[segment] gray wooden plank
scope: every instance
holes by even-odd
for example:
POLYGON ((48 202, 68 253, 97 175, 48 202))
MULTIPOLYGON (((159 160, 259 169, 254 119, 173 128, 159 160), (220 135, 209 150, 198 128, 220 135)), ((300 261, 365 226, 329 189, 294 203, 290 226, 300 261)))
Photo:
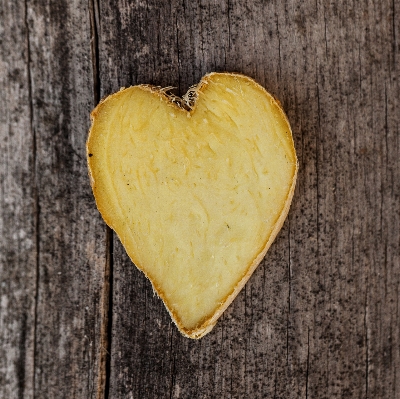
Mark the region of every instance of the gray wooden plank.
POLYGON ((36 138, 36 157, 35 174, 37 179, 39 211, 38 218, 39 249, 38 287, 35 354, 35 398, 88 398, 101 397, 102 391, 98 392, 98 376, 101 372, 100 355, 104 350, 101 346, 102 311, 101 307, 103 280, 106 263, 106 229, 96 210, 87 173, 85 143, 89 126, 89 113, 95 104, 91 49, 91 18, 88 1, 59 1, 33 0, 28 2, 28 14, 33 111, 33 127, 36 138))
MULTIPOLYGON (((318 278, 310 281, 313 305, 309 344, 308 389, 310 395, 322 397, 399 397, 394 388, 398 382, 395 376, 398 358, 399 333, 384 338, 381 328, 389 329, 389 320, 395 312, 395 308, 379 289, 386 269, 391 270, 395 277, 389 284, 393 284, 393 296, 398 298, 399 269, 398 232, 392 237, 382 238, 383 214, 396 225, 399 221, 396 207, 386 208, 382 191, 388 191, 387 200, 395 202, 398 195, 398 185, 393 187, 394 180, 385 178, 386 161, 399 179, 398 118, 392 115, 392 131, 385 127, 385 88, 392 79, 388 72, 394 65, 390 59, 393 55, 391 15, 393 3, 389 2, 342 3, 336 5, 321 5, 318 11, 326 24, 326 46, 318 61, 318 88, 319 118, 317 137, 318 186, 318 265, 314 271, 318 278), (385 247, 389 244, 395 246, 397 253, 388 263, 385 259, 385 247), (385 147, 389 136, 395 137, 392 157, 388 159, 385 147), (390 347, 395 357, 391 360, 383 358, 384 347, 390 347), (378 311, 375 302, 384 305, 378 311), (374 341, 378 335, 380 342, 374 341)), ((299 245, 291 245, 296 259, 303 259, 303 251, 299 245)), ((398 103, 398 91, 394 90, 388 101, 398 103)), ((300 300, 296 307, 300 310, 305 306, 300 300)))
POLYGON ((400 225, 399 189, 400 177, 399 112, 400 101, 398 56, 400 49, 398 43, 398 2, 383 2, 368 6, 366 29, 362 30, 360 51, 361 55, 361 99, 366 111, 357 118, 365 121, 365 131, 358 134, 358 149, 362 157, 364 183, 362 189, 363 200, 365 209, 360 218, 363 222, 360 237, 363 244, 360 248, 364 255, 363 261, 368 267, 368 283, 365 300, 365 318, 366 332, 365 336, 367 356, 366 368, 367 372, 366 385, 367 395, 371 397, 400 397, 400 382, 397 373, 400 355, 400 341, 399 337, 400 325, 399 313, 400 255, 399 229, 400 225))
POLYGON ((33 361, 36 278, 36 214, 34 162, 34 139, 31 122, 29 79, 29 59, 26 27, 25 22, 26 11, 24 3, 2 0, 0 4, 0 169, 0 398, 33 398, 33 388, 34 365, 33 361))
POLYGON ((113 308, 109 397, 237 398, 364 397, 400 397, 398 369, 400 365, 399 292, 400 277, 399 216, 400 175, 398 59, 399 50, 398 1, 344 2, 296 1, 174 1, 162 5, 155 1, 131 2, 121 0, 115 3, 102 2, 100 8, 100 77, 103 96, 128 85, 143 83, 177 87, 180 95, 207 72, 226 70, 242 72, 255 78, 281 101, 292 125, 300 166, 298 184, 289 218, 263 263, 211 333, 198 342, 182 338, 171 324, 162 303, 153 296, 150 284, 132 265, 118 241, 114 240, 113 308))

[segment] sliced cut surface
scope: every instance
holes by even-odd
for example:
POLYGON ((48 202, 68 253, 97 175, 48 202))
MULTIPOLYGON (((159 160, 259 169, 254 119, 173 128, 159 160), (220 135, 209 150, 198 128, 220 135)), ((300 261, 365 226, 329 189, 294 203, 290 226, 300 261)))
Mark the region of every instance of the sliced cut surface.
POLYGON ((108 97, 92 112, 92 124, 87 144, 88 162, 92 186, 98 208, 106 222, 118 235, 132 261, 150 280, 155 290, 164 302, 174 321, 184 335, 194 338, 201 337, 212 329, 218 318, 241 289, 263 257, 281 227, 289 209, 297 175, 297 161, 290 127, 285 115, 276 101, 259 85, 250 78, 238 74, 212 73, 204 77, 196 88, 189 92, 195 99, 179 105, 161 89, 145 85, 130 87, 108 97))

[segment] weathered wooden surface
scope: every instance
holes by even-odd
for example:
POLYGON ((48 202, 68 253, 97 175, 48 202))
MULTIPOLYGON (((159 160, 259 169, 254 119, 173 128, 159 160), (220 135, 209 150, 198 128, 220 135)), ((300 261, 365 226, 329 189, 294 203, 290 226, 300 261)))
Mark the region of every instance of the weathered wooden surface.
POLYGON ((31 114, 30 99, 27 36, 25 26, 25 8, 23 3, 13 5, 9 2, 0 1, 0 8, 0 174, 0 397, 32 397, 33 390, 35 309, 36 277, 36 230, 37 218, 34 164, 34 139, 31 127, 31 114))
POLYGON ((36 160, 35 171, 38 196, 38 265, 34 364, 35 377, 34 396, 38 398, 51 397, 70 397, 83 398, 96 397, 97 381, 100 334, 100 304, 105 262, 105 230, 96 211, 88 182, 86 163, 85 141, 89 125, 88 114, 94 103, 92 63, 91 59, 89 6, 86 2, 52 1, 37 1, 27 2, 27 23, 29 32, 31 84, 32 90, 32 122, 36 143, 35 154, 36 160))
POLYGON ((315 398, 400 398, 400 177, 399 0, 325 1, 184 1, 88 1, 0 0, 0 274, 0 398, 315 398), (97 213, 87 177, 84 146, 89 122, 89 111, 100 98, 124 86, 142 83, 176 87, 181 95, 208 71, 238 71, 256 79, 281 101, 291 123, 300 165, 298 183, 289 217, 262 264, 211 333, 197 342, 180 336, 159 299, 154 296, 150 284, 130 262, 117 238, 109 233, 97 213), (111 279, 111 298, 108 294, 108 275, 111 279))
POLYGON ((99 307, 103 286, 106 233, 95 206, 88 183, 86 164, 85 142, 89 124, 88 115, 94 104, 90 22, 88 3, 74 4, 66 1, 52 2, 38 0, 25 2, 1 1, 1 134, 1 255, 0 394, 0 398, 95 398, 97 390, 99 367, 101 317, 99 307))

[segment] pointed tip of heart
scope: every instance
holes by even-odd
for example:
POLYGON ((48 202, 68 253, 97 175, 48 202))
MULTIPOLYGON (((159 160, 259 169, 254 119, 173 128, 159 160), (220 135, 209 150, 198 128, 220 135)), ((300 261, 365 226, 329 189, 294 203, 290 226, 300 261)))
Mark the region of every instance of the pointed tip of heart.
POLYGON ((216 324, 216 322, 213 323, 215 324, 210 324, 205 327, 198 328, 193 330, 188 330, 179 326, 175 321, 175 324, 182 335, 188 338, 193 339, 199 339, 203 337, 207 334, 213 329, 216 324))

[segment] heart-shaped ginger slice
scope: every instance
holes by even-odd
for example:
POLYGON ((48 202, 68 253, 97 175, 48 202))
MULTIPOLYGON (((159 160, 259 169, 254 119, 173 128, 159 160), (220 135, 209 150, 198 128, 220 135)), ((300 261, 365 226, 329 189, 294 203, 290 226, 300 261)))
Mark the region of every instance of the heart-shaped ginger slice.
POLYGON ((156 292, 162 299, 178 328, 186 337, 197 338, 207 334, 244 285, 264 256, 281 227, 287 214, 294 191, 297 172, 297 161, 289 122, 276 100, 253 80, 242 75, 229 73, 212 73, 207 75, 181 99, 167 94, 165 89, 144 85, 123 89, 102 101, 92 113, 92 123, 87 144, 88 161, 92 187, 98 208, 107 224, 117 233, 129 256, 136 265, 150 280, 156 292))

